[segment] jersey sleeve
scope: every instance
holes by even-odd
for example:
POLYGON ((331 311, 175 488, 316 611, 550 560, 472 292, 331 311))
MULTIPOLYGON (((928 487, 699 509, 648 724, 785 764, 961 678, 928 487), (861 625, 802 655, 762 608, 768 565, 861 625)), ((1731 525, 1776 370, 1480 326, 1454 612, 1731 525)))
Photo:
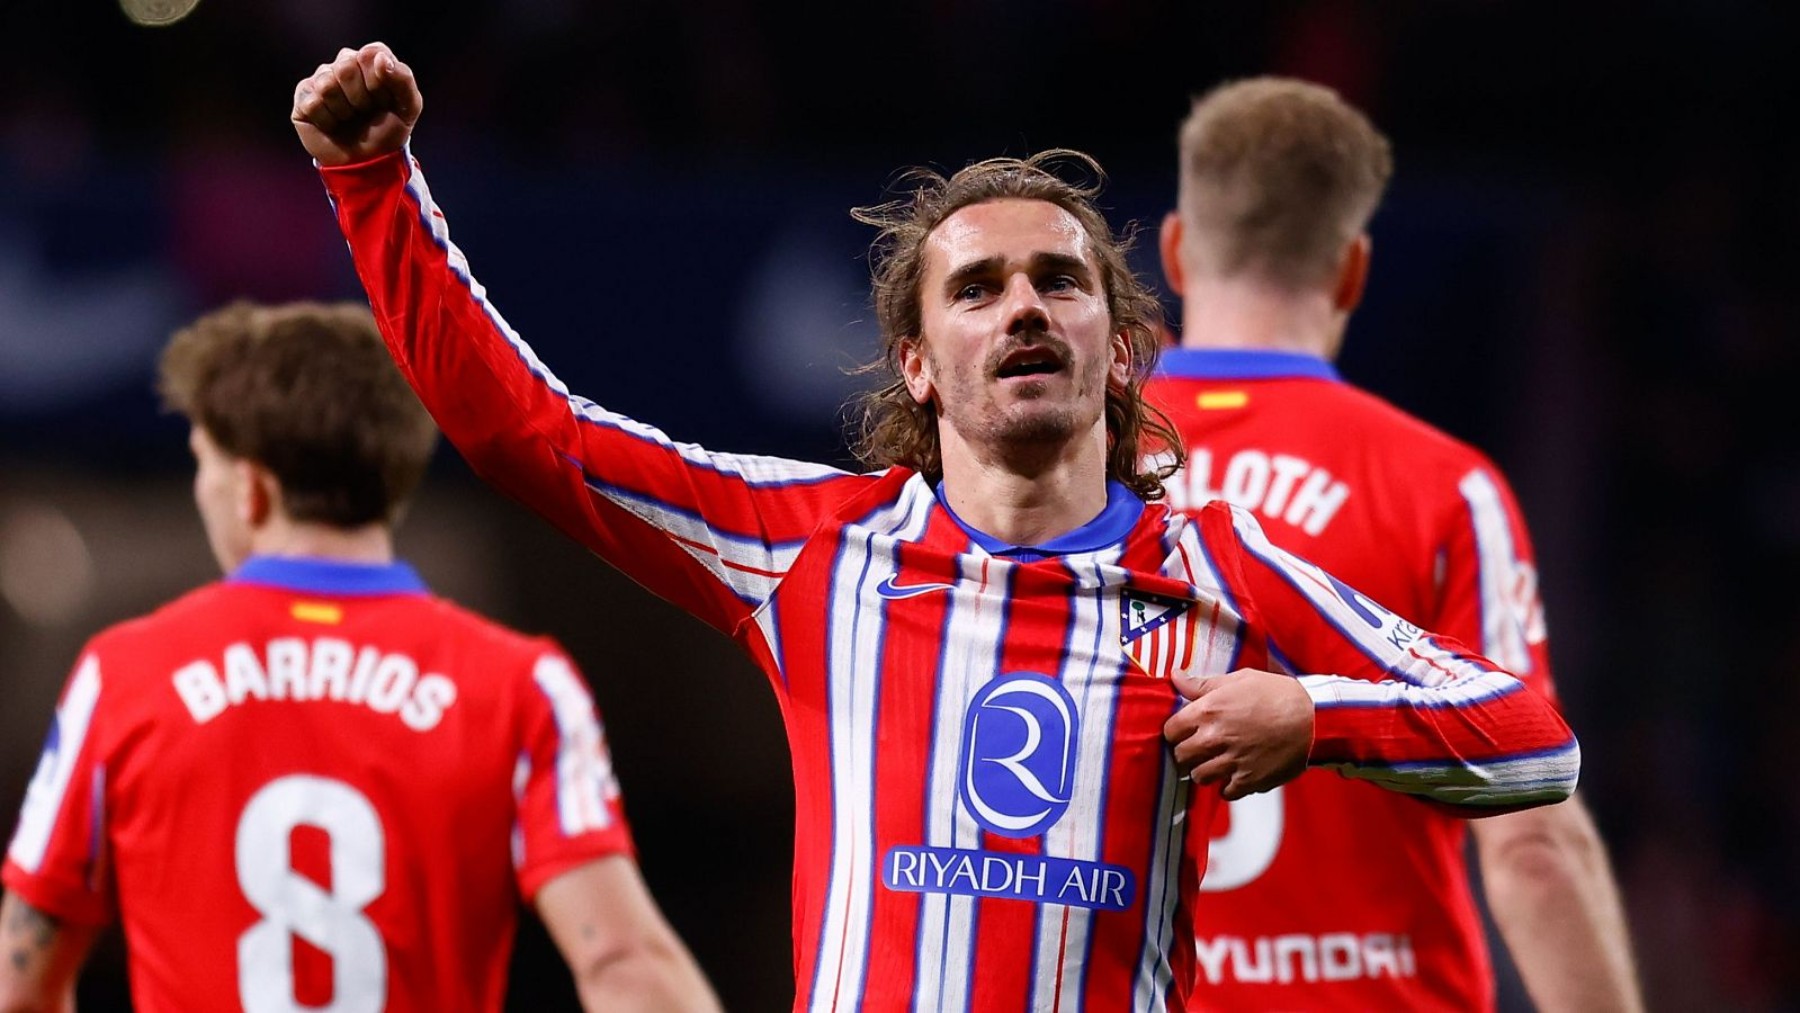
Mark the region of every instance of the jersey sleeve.
POLYGON ((633 847, 603 729, 587 687, 571 662, 560 651, 546 650, 533 662, 528 686, 523 687, 523 740, 515 773, 517 816, 514 856, 518 889, 528 902, 548 880, 578 865, 614 854, 632 854, 633 847))
POLYGON ((1443 560, 1434 629, 1473 646, 1537 691, 1555 700, 1549 660, 1547 632, 1534 553, 1523 517, 1511 489, 1498 472, 1484 465, 1469 469, 1457 482, 1458 501, 1452 506, 1441 550, 1443 560))
POLYGON ((1202 510, 1202 535, 1216 558, 1230 561, 1221 568, 1245 619, 1263 632, 1271 659, 1299 678, 1315 705, 1315 736, 1309 763, 1393 790, 1418 795, 1465 815, 1488 815, 1559 801, 1573 792, 1579 769, 1579 745, 1551 700, 1527 690, 1513 674, 1450 638, 1420 629, 1309 562, 1274 546, 1248 512, 1219 503, 1202 510))
POLYGON ((105 706, 100 660, 90 647, 69 678, 53 718, 36 771, 28 786, 17 826, 4 860, 3 884, 35 908, 63 919, 87 925, 103 925, 113 918, 113 894, 107 857, 107 828, 105 824, 105 763, 96 734, 105 706))
POLYGON ((805 539, 831 509, 857 493, 873 479, 824 466, 768 457, 721 454, 682 442, 570 392, 503 318, 455 245, 410 150, 357 165, 320 170, 381 331, 399 366, 446 436, 478 474, 659 595, 729 633, 773 593, 805 539))

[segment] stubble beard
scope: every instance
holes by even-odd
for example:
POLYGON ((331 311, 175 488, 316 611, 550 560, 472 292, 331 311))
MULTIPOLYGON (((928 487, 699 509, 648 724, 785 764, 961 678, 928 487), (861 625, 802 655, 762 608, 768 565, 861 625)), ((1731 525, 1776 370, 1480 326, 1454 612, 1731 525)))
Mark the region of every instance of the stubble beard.
POLYGON ((1048 378, 1014 385, 1006 402, 986 398, 983 386, 993 381, 983 376, 973 390, 965 389, 959 404, 946 413, 961 432, 1000 457, 1052 455, 1091 427, 1103 412, 1103 408, 1089 417, 1082 411, 1089 391, 1103 382, 1102 378, 1090 377, 1091 382, 1078 382, 1072 399, 1059 404, 1047 403, 1054 379, 1048 378))

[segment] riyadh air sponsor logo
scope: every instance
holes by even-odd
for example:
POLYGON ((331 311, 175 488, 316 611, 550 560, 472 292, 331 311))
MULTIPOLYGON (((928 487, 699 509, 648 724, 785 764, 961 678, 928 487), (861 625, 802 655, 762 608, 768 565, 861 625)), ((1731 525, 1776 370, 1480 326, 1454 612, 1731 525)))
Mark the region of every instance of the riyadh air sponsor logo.
POLYGON ((936 582, 902 585, 897 583, 897 574, 891 574, 877 585, 876 590, 881 597, 890 600, 902 600, 933 592, 948 591, 953 588, 953 584, 936 582))
POLYGON ((1039 835, 1059 819, 1068 808, 1075 766, 1078 719, 1073 699, 1059 682, 1037 673, 1011 673, 997 677, 975 696, 966 715, 959 769, 959 792, 965 805, 983 827, 1004 837, 1022 838, 1039 835))
POLYGON ((1118 865, 1046 856, 959 849, 903 846, 890 849, 882 862, 882 881, 889 890, 1012 899, 1038 903, 1052 903, 1092 909, 1120 911, 1129 909, 1135 897, 1135 882, 1130 871, 1118 865))
MULTIPOLYGON (((1040 673, 1018 672, 1000 675, 977 692, 967 711, 957 773, 960 799, 980 827, 1010 839, 1042 835, 1068 811, 1075 771, 1079 716, 1073 700, 1062 684, 1040 673)), ((1103 862, 1039 854, 904 845, 891 848, 882 858, 881 881, 889 890, 1018 900, 1102 910, 1128 910, 1136 899, 1136 881, 1130 869, 1103 862)))

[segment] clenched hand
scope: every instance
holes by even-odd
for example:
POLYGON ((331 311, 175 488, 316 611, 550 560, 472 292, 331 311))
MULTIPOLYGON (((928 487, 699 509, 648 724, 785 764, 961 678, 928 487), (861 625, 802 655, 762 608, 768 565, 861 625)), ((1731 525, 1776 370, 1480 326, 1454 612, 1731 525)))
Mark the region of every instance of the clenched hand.
POLYGON ((358 50, 342 49, 331 63, 322 65, 296 86, 291 119, 305 149, 320 165, 333 166, 363 162, 400 149, 408 140, 422 110, 422 97, 411 69, 396 58, 384 43, 374 42, 358 50))

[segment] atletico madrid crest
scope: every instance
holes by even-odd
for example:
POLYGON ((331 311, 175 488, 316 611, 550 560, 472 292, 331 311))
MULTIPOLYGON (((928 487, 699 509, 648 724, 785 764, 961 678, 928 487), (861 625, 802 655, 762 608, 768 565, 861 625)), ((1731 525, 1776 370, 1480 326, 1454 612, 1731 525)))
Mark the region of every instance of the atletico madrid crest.
POLYGON ((1166 678, 1189 667, 1193 661, 1196 633, 1191 613, 1194 602, 1127 590, 1121 594, 1121 642, 1127 654, 1145 673, 1158 678, 1166 678))

